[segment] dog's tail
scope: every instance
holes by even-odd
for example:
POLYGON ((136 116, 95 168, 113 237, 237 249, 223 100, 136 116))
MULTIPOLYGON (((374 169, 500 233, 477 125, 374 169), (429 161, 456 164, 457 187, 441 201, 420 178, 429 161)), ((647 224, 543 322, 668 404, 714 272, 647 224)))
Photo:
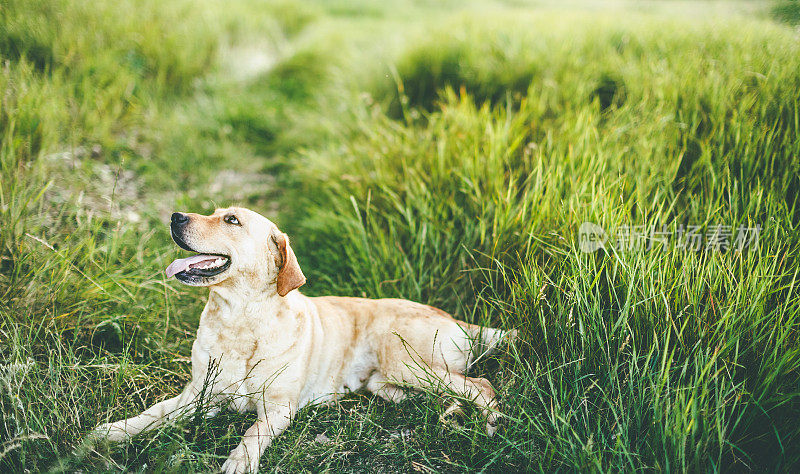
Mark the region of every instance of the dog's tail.
POLYGON ((518 338, 518 332, 516 329, 506 330, 469 324, 465 324, 466 333, 473 339, 472 356, 469 366, 473 362, 492 354, 505 341, 510 343, 518 338))

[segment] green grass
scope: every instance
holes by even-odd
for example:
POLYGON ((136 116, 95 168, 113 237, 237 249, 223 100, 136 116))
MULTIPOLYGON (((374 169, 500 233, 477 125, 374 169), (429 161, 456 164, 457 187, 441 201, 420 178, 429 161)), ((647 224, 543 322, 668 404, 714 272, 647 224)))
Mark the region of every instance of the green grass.
POLYGON ((775 3, 771 11, 773 16, 780 21, 784 22, 791 25, 795 25, 800 24, 800 3, 796 0, 783 0, 775 2, 775 3))
POLYGON ((486 438, 474 413, 455 426, 436 423, 446 400, 423 394, 395 406, 357 393, 333 407, 310 407, 264 455, 262 470, 381 471, 793 471, 800 463, 800 292, 798 288, 800 241, 800 52, 795 29, 771 19, 780 9, 755 3, 624 2, 610 6, 401 2, 391 8, 375 3, 169 2, 12 2, 0 6, 0 130, 0 414, 0 471, 212 471, 238 442, 251 417, 229 413, 209 420, 196 415, 125 444, 86 450, 79 441, 96 423, 128 416, 179 391, 190 375, 187 359, 205 293, 164 279, 163 270, 177 252, 164 225, 171 210, 209 211, 216 205, 243 204, 265 213, 290 234, 308 281, 305 293, 407 298, 439 306, 468 321, 521 330, 517 344, 474 369, 495 385, 508 420, 495 438, 486 438), (690 251, 674 247, 585 254, 578 249, 578 226, 588 220, 612 232, 630 226, 762 226, 759 246, 740 252, 690 251))

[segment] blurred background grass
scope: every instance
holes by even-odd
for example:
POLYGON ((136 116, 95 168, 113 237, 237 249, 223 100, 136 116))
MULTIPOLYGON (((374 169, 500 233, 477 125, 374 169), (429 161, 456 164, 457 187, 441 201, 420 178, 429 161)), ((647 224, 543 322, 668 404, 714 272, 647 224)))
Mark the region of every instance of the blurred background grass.
POLYGON ((0 6, 0 127, 2 131, 0 193, 0 467, 8 471, 206 471, 216 469, 237 442, 249 418, 235 414, 208 420, 196 416, 125 445, 74 451, 83 434, 100 421, 126 416, 178 391, 189 377, 187 358, 205 292, 165 281, 162 270, 177 253, 164 224, 172 210, 211 211, 216 205, 243 204, 262 212, 291 234, 312 294, 405 297, 439 306, 465 320, 521 329, 522 341, 476 369, 497 387, 509 419, 499 436, 487 440, 474 416, 457 426, 436 424, 443 401, 423 394, 395 407, 356 393, 335 407, 309 408, 263 457, 263 470, 429 471, 794 470, 800 461, 798 234, 800 57, 796 2, 400 2, 390 6, 375 2, 9 1, 0 6), (691 252, 679 249, 584 254, 578 250, 577 227, 588 220, 611 230, 627 225, 762 226, 759 246, 742 252, 691 252))

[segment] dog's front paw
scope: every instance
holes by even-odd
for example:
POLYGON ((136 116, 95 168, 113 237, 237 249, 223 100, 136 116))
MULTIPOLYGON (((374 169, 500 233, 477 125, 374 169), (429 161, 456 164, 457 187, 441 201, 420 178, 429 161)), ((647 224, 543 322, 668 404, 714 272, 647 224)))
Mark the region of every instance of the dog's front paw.
POLYGON ((125 440, 129 438, 129 434, 115 423, 104 423, 97 426, 86 435, 87 441, 102 441, 104 440, 113 442, 117 442, 125 440))
POLYGON ((242 445, 240 445, 232 451, 230 455, 221 468, 221 472, 228 474, 256 473, 258 470, 259 458, 254 456, 248 456, 247 451, 242 445))

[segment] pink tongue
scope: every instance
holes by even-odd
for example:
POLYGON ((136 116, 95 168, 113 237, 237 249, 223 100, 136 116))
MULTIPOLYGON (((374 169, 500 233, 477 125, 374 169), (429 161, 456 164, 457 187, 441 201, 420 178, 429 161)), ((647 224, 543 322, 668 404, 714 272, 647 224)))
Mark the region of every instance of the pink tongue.
POLYGON ((170 278, 176 274, 186 270, 192 265, 208 260, 214 260, 220 257, 209 255, 204 255, 200 254, 185 258, 175 260, 165 270, 167 277, 170 278))

